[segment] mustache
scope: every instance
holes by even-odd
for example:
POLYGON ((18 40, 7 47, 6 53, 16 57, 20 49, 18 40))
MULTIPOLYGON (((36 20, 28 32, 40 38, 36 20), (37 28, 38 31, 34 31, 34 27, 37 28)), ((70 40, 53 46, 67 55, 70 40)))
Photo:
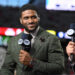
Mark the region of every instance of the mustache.
POLYGON ((28 25, 33 24, 37 24, 33 22, 30 23, 26 24, 28 25))

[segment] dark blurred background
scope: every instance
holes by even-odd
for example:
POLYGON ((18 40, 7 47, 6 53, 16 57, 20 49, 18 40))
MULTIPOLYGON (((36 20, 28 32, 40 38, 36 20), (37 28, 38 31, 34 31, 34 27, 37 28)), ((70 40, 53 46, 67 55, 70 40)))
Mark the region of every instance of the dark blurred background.
MULTIPOLYGON (((23 0, 23 4, 24 2, 25 1, 25 3, 29 3, 35 5, 41 9, 40 11, 41 13, 41 26, 46 29, 52 29, 58 31, 64 31, 65 32, 68 28, 70 24, 75 22, 75 11, 62 11, 58 10, 60 11, 52 10, 47 10, 46 7, 46 0, 27 0, 23 0)), ((8 4, 6 5, 0 5, 0 27, 11 27, 22 28, 22 25, 20 25, 18 15, 18 13, 20 6, 19 7, 20 3, 19 1, 21 0, 2 0, 2 3, 4 1, 8 4), (14 1, 14 5, 9 5, 13 3, 14 1), (17 6, 15 2, 15 1, 17 1, 17 6), (8 3, 11 2, 10 4, 8 3)), ((1 0, 0 1, 1 3, 1 0)))

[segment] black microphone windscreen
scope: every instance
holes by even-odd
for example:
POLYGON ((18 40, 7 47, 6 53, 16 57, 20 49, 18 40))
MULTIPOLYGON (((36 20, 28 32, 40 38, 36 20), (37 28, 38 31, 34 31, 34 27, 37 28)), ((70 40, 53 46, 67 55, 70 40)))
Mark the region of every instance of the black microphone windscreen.
POLYGON ((28 34, 23 33, 21 38, 24 40, 24 39, 28 38, 28 34))
POLYGON ((70 29, 74 29, 75 31, 75 23, 71 23, 73 24, 70 24, 70 29))

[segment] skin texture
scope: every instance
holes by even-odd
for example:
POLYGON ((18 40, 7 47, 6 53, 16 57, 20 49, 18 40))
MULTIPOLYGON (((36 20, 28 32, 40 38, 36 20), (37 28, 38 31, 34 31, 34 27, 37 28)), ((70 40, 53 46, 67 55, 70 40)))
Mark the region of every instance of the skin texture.
MULTIPOLYGON (((39 21, 39 17, 35 10, 26 10, 22 12, 20 19, 21 24, 24 26, 27 33, 34 32, 38 25, 39 21)), ((20 50, 19 59, 20 62, 25 65, 30 65, 30 60, 31 62, 32 58, 29 53, 25 50, 20 50)))
POLYGON ((68 55, 69 57, 72 53, 73 54, 75 55, 75 43, 71 41, 70 41, 67 46, 66 48, 66 52, 68 55))

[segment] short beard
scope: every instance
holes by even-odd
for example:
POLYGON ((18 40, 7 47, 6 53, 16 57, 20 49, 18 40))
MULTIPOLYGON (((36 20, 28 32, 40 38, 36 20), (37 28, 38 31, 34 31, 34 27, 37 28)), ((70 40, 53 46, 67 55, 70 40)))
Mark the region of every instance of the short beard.
POLYGON ((26 27, 24 25, 25 30, 30 33, 31 31, 31 33, 34 32, 35 32, 36 28, 37 30, 38 24, 34 30, 30 30, 26 27))

